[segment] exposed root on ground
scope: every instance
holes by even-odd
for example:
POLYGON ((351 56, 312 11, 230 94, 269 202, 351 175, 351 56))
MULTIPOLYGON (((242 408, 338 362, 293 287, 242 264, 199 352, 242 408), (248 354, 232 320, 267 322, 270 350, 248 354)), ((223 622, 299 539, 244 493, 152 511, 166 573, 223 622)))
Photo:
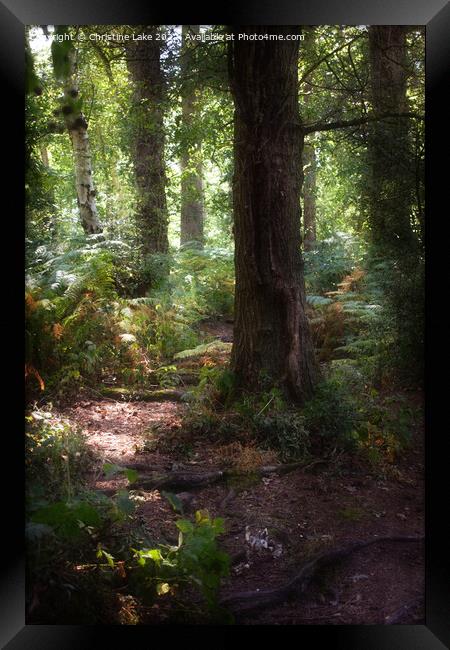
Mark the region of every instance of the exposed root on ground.
MULTIPOLYGON (((234 470, 219 470, 211 472, 205 472, 200 474, 184 473, 172 473, 164 475, 144 476, 140 477, 133 485, 133 489, 137 488, 154 489, 193 489, 205 487, 220 482, 242 476, 247 476, 248 473, 241 472, 234 470)), ((319 464, 327 463, 328 461, 324 459, 320 459, 307 464, 300 462, 278 465, 260 467, 255 469, 252 474, 257 476, 264 477, 274 474, 279 475, 283 475, 298 469, 307 470, 319 464)))
POLYGON ((423 541, 424 536, 387 536, 361 541, 356 541, 341 547, 322 552, 303 566, 294 578, 286 584, 271 590, 257 590, 241 592, 222 599, 220 604, 236 614, 259 610, 282 603, 290 598, 302 596, 314 576, 324 567, 341 560, 354 552, 374 544, 386 542, 413 542, 417 543, 423 541))

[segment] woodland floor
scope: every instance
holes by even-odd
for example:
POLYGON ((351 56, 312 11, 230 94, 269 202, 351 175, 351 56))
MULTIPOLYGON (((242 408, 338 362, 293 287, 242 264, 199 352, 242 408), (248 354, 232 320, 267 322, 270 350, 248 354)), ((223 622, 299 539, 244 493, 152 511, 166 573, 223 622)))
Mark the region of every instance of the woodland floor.
MULTIPOLYGON (((189 513, 197 509, 207 509, 211 516, 225 517, 226 531, 219 543, 234 559, 230 576, 223 583, 220 596, 227 597, 242 591, 273 589, 288 582, 308 559, 323 550, 341 547, 350 542, 389 536, 422 536, 424 532, 424 473, 423 426, 418 421, 411 446, 388 472, 369 471, 366 465, 348 459, 296 470, 282 476, 274 475, 232 486, 220 483, 189 491, 192 498, 189 513), (269 538, 280 554, 275 558, 271 550, 252 550, 244 538, 247 525, 253 534, 267 527, 269 538)), ((356 551, 319 574, 301 596, 271 607, 237 615, 236 623, 248 625, 271 625, 416 624, 424 621, 424 544, 385 541, 356 551)), ((99 463, 90 478, 91 488, 111 493, 127 484, 126 479, 114 477, 106 481, 101 468, 104 461, 135 468, 144 474, 155 471, 165 474, 175 471, 208 472, 225 467, 221 450, 211 443, 194 442, 187 461, 178 451, 157 450, 144 451, 149 425, 162 424, 176 431, 187 404, 169 400, 148 402, 98 398, 80 400, 60 410, 61 415, 81 427, 99 463)), ((135 489, 140 501, 135 514, 151 539, 175 541, 178 533, 174 523, 179 517, 158 490, 135 489)), ((168 611, 163 604, 146 613, 144 619, 147 624, 170 623, 168 611)), ((227 336, 226 325, 217 336, 227 336)))

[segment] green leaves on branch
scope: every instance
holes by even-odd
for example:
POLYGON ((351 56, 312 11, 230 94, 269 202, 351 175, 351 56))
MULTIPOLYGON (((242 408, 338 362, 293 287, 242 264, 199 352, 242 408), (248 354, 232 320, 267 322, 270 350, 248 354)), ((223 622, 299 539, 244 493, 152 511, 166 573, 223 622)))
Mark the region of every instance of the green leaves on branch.
POLYGON ((67 503, 60 501, 42 508, 35 512, 32 518, 32 522, 38 524, 43 524, 52 528, 59 537, 66 539, 78 538, 87 527, 98 527, 101 522, 101 518, 95 507, 84 501, 78 501, 71 503, 67 503))
POLYGON ((175 523, 179 531, 179 545, 150 549, 133 550, 138 569, 141 573, 141 578, 146 585, 154 584, 154 593, 159 596, 170 592, 174 593, 181 582, 192 584, 198 588, 205 600, 210 611, 216 611, 218 591, 221 579, 229 573, 230 561, 229 555, 218 549, 216 537, 224 532, 224 523, 222 518, 211 519, 206 510, 198 510, 195 515, 195 521, 180 519, 175 523))
POLYGON ((42 95, 42 85, 41 81, 35 72, 34 63, 31 51, 28 42, 26 42, 25 51, 25 91, 26 95, 33 93, 37 95, 42 95))
POLYGON ((70 38, 68 27, 63 25, 55 26, 54 37, 51 46, 51 50, 52 60, 55 77, 58 81, 64 81, 69 77, 71 70, 71 64, 70 57, 74 47, 70 38), (62 37, 59 40, 58 37, 62 37))

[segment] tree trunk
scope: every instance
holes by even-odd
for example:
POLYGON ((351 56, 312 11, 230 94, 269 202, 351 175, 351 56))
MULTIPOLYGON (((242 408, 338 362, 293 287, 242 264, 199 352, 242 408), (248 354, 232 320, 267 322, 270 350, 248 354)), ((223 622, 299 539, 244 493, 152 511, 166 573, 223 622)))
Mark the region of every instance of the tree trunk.
POLYGON ((156 40, 157 26, 139 26, 139 31, 153 36, 151 41, 131 41, 127 47, 127 65, 134 84, 134 98, 132 110, 133 146, 134 167, 138 194, 137 220, 142 233, 142 237, 144 254, 155 253, 166 253, 168 249, 168 220, 165 191, 166 179, 164 159, 164 146, 165 140, 163 118, 164 82, 160 62, 160 41, 156 40))
POLYGON ((303 152, 303 172, 304 176, 303 189, 303 213, 304 233, 303 242, 304 250, 308 251, 312 249, 316 241, 316 157, 314 141, 310 140, 309 142, 305 142, 303 152))
POLYGON ((316 374, 316 364, 305 308, 305 295, 300 242, 300 190, 302 135, 299 118, 297 69, 298 63, 299 41, 238 40, 238 34, 299 34, 297 27, 234 27, 235 41, 230 43, 229 60, 231 86, 235 104, 234 132, 234 151, 235 169, 233 185, 236 277, 234 341, 231 360, 238 386, 256 390, 278 385, 295 401, 301 403, 312 393, 316 374))
POLYGON ((81 110, 81 106, 76 78, 76 51, 73 47, 69 52, 70 71, 65 83, 63 104, 62 111, 67 129, 72 143, 78 208, 80 214, 81 224, 86 234, 94 234, 103 232, 99 222, 95 199, 96 193, 93 181, 91 157, 88 130, 88 124, 81 110))
MULTIPOLYGON (((419 239, 412 227, 413 206, 415 199, 414 156, 411 150, 409 135, 409 120, 395 118, 372 123, 369 132, 368 148, 370 168, 369 201, 369 214, 372 239, 376 254, 386 260, 389 269, 380 280, 385 288, 387 305, 392 319, 393 337, 390 353, 398 377, 409 382, 423 380, 424 271, 419 239)), ((371 97, 375 113, 398 113, 407 111, 406 38, 408 28, 403 26, 370 26, 369 34, 371 97)))
POLYGON ((188 74, 192 75, 192 46, 186 39, 187 33, 199 34, 199 25, 183 25, 182 29, 183 45, 181 60, 182 90, 182 115, 183 137, 183 152, 180 159, 182 177, 181 184, 181 205, 180 244, 184 245, 195 242, 196 247, 203 247, 204 236, 203 231, 204 222, 203 189, 201 149, 201 142, 198 124, 196 124, 196 91, 192 79, 188 79, 188 74))
MULTIPOLYGON (((409 165, 412 158, 408 138, 409 120, 392 118, 375 122, 370 125, 368 142, 371 179, 369 190, 370 196, 370 218, 373 241, 380 250, 397 252, 404 248, 409 249, 414 239, 411 223, 412 190, 409 172, 409 165)), ((399 113, 407 111, 406 83, 406 36, 408 28, 403 26, 371 26, 369 30, 370 84, 372 105, 375 113, 399 113)))

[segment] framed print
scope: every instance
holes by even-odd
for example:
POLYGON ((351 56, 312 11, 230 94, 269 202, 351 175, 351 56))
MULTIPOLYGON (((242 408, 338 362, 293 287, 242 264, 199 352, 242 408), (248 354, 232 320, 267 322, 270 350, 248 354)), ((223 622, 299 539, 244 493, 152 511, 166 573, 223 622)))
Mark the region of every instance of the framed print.
MULTIPOLYGON (((12 470, 4 494, 5 512, 1 640, 7 649, 93 647, 115 626, 162 632, 163 642, 180 630, 198 643, 197 627, 221 627, 227 637, 258 626, 264 634, 294 633, 337 648, 444 648, 450 645, 447 544, 444 532, 445 469, 439 467, 443 434, 435 423, 440 390, 427 360, 442 357, 431 317, 432 296, 443 297, 430 275, 444 257, 432 253, 445 169, 438 161, 446 118, 442 93, 449 69, 450 7, 442 0, 426 3, 310 2, 175 12, 159 4, 2 1, 0 5, 1 46, 5 117, 4 225, 6 250, 14 251, 4 285, 25 275, 25 357, 17 354, 22 323, 4 320, 4 348, 10 352, 5 407, 12 420, 5 466, 12 470), (25 363, 25 437, 22 410, 12 405, 25 363)), ((5 303, 6 313, 22 314, 17 286, 5 303)))

